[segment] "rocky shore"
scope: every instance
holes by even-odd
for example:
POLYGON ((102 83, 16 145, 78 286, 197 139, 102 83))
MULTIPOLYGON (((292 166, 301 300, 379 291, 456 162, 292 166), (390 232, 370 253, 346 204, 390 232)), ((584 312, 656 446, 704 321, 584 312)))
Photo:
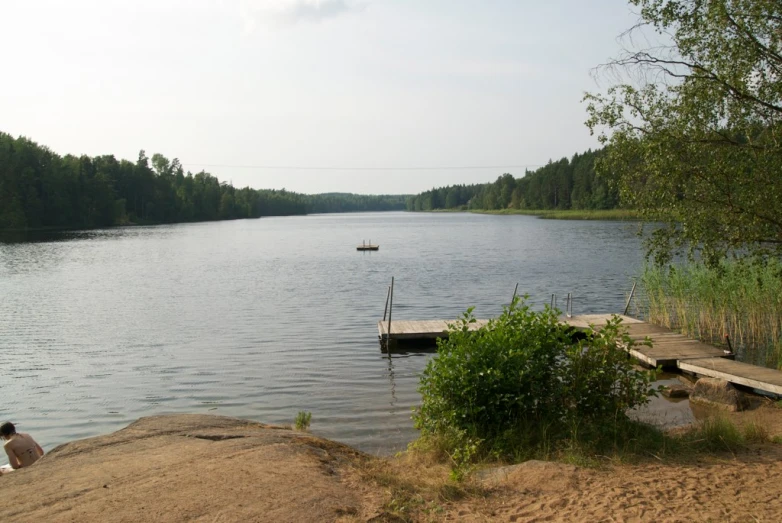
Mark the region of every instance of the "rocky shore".
MULTIPOLYGON (((590 521, 778 521, 782 508, 779 486, 782 481, 782 446, 770 444, 678 463, 660 463, 652 457, 642 464, 607 463, 595 469, 559 463, 532 461, 513 466, 478 470, 460 485, 448 479, 448 467, 415 454, 386 459, 369 456, 346 446, 305 433, 244 420, 211 415, 176 415, 143 418, 116 433, 65 444, 53 450, 33 466, 0 476, 0 520, 18 522, 80 522, 279 521, 283 522, 334 521, 517 521, 590 521)), ((736 414, 738 423, 746 416, 766 416, 775 434, 782 432, 778 407, 736 414)))
POLYGON ((53 450, 33 466, 0 476, 0 520, 19 522, 66 521, 151 521, 159 522, 182 521, 329 521, 348 515, 363 516, 362 493, 351 485, 349 469, 364 456, 347 446, 283 428, 226 417, 202 415, 176 415, 143 418, 116 433, 65 444, 53 450))

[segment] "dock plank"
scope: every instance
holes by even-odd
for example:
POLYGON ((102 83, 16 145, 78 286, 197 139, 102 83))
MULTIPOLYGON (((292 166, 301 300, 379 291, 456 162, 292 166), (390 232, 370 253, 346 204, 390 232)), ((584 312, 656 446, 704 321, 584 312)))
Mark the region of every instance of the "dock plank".
MULTIPOLYGON (((596 327, 604 326, 614 315, 612 314, 590 314, 586 315, 578 315, 569 317, 565 316, 560 316, 560 321, 569 325, 577 329, 585 329, 592 325, 596 327)), ((618 315, 622 320, 622 324, 627 325, 644 324, 644 321, 636 319, 629 316, 622 315, 618 315)))
POLYGON ((654 343, 654 340, 651 347, 643 345, 633 345, 629 352, 632 356, 645 363, 653 367, 663 366, 664 367, 673 367, 677 365, 677 362, 685 360, 709 358, 716 358, 725 359, 726 354, 722 350, 699 342, 678 344, 660 345, 654 343))
MULTIPOLYGON (((391 338, 399 340, 433 339, 446 337, 448 330, 448 325, 456 323, 459 320, 446 320, 439 319, 435 320, 392 320, 391 325, 391 338)), ((389 338, 387 321, 382 320, 378 322, 378 328, 379 336, 381 340, 389 338)), ((481 319, 477 319, 475 323, 470 324, 470 330, 476 330, 487 324, 489 320, 481 319)))
POLYGON ((782 371, 761 367, 746 363, 720 358, 704 358, 679 361, 677 365, 681 370, 705 376, 723 379, 727 381, 782 396, 782 371))

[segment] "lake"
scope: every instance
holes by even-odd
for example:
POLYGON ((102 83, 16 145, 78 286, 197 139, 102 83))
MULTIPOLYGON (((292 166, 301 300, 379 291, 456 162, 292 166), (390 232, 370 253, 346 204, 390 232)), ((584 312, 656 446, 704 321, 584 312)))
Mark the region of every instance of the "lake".
POLYGON ((418 402, 418 376, 432 354, 412 353, 387 356, 380 353, 376 323, 382 316, 390 277, 395 276, 394 319, 455 318, 472 305, 477 317, 495 317, 510 300, 516 283, 539 309, 556 293, 564 310, 564 295, 574 293, 573 313, 619 312, 644 259, 636 224, 622 222, 542 220, 528 216, 502 216, 450 213, 403 213, 399 212, 304 216, 48 234, 45 240, 0 244, 0 378, 3 392, 0 419, 15 421, 21 431, 30 432, 48 450, 63 442, 114 431, 143 416, 166 413, 212 413, 290 425, 299 410, 312 411, 312 432, 381 455, 401 449, 416 436, 409 413, 418 402), (381 245, 378 252, 356 252, 363 239, 381 245))

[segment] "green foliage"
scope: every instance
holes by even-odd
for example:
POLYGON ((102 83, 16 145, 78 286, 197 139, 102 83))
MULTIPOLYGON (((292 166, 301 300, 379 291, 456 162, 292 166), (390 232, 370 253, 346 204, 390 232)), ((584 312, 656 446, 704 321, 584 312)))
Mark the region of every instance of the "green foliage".
POLYGON ((294 425, 295 429, 301 431, 305 431, 309 429, 311 421, 312 416, 311 412, 307 411, 299 411, 296 416, 294 421, 294 425))
POLYGON ((589 329, 584 340, 572 341, 570 328, 560 323, 556 312, 548 309, 534 313, 524 301, 517 300, 501 314, 482 329, 472 330, 469 325, 475 321, 470 308, 450 330, 448 339, 438 341, 438 355, 429 362, 421 377, 422 405, 414 413, 415 425, 425 440, 432 440, 460 466, 486 454, 511 460, 550 450, 551 446, 567 440, 589 441, 591 446, 612 445, 621 440, 623 424, 627 421, 626 411, 646 403, 653 392, 650 387, 651 373, 635 370, 625 351, 618 344, 632 345, 632 340, 622 331, 619 318, 613 318, 599 333, 589 329))
POLYGON ((642 314, 653 323, 680 330, 685 334, 715 344, 725 344, 724 334, 729 334, 733 348, 741 361, 777 368, 782 364, 782 261, 747 259, 739 261, 724 261, 711 268, 699 263, 679 264, 668 267, 646 266, 640 280, 644 296, 642 314))
POLYGON ((0 229, 51 228, 85 228, 118 225, 187 222, 304 214, 312 212, 338 212, 404 209, 406 195, 375 196, 344 194, 303 195, 283 190, 257 190, 249 188, 236 188, 203 171, 193 174, 185 171, 177 158, 171 161, 159 153, 150 160, 142 150, 136 162, 116 159, 111 155, 94 157, 59 156, 48 149, 22 137, 15 139, 6 133, 0 133, 0 229))
POLYGON ((308 213, 331 213, 354 212, 383 211, 399 211, 405 209, 407 195, 363 195, 347 193, 324 193, 305 196, 308 207, 308 213))
MULTIPOLYGON (((663 43, 651 42, 649 48, 626 53, 608 64, 612 78, 621 79, 604 94, 587 94, 589 118, 587 124, 608 147, 598 164, 598 172, 608 176, 615 174, 623 202, 652 218, 665 217, 667 225, 652 232, 647 251, 661 264, 669 261, 676 252, 688 250, 692 257, 699 251, 704 261, 713 266, 728 252, 782 255, 782 186, 779 182, 779 166, 782 160, 782 4, 777 0, 629 0, 640 12, 641 20, 636 30, 645 35, 660 34, 663 43)), ((631 42, 650 41, 642 36, 631 42)))
POLYGON ((407 199, 407 211, 420 211, 465 208, 488 211, 509 209, 556 210, 595 210, 616 208, 618 204, 618 192, 609 186, 607 181, 595 174, 594 164, 603 152, 590 150, 582 154, 576 154, 570 160, 563 158, 556 162, 551 161, 546 165, 533 171, 526 171, 523 177, 516 179, 510 174, 503 174, 493 183, 470 185, 459 185, 436 188, 407 199))

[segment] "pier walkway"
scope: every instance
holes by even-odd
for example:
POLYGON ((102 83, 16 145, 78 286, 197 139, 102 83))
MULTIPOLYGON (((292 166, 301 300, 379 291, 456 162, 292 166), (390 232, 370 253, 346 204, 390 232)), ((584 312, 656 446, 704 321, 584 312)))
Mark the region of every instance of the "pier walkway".
MULTIPOLYGON (((638 360, 652 367, 676 367, 678 361, 694 359, 733 357, 721 349, 684 336, 664 327, 657 326, 628 316, 619 315, 622 319, 622 324, 627 327, 629 336, 637 343, 628 352, 638 360), (652 341, 652 347, 640 343, 648 337, 652 341)), ((597 328, 606 324, 612 314, 597 314, 595 315, 585 315, 561 318, 563 322, 577 329, 584 329, 593 324, 597 328)))
MULTIPOLYGON (((391 325, 391 334, 390 338, 393 340, 423 340, 441 338, 446 338, 448 333, 448 324, 456 323, 456 320, 430 320, 418 321, 396 320, 391 325)), ((388 332, 388 322, 381 320, 378 324, 379 337, 382 342, 389 339, 388 332)), ((489 320, 476 320, 476 322, 470 325, 470 330, 476 330, 486 325, 489 320)))
MULTIPOLYGON (((628 316, 620 316, 632 339, 637 343, 628 350, 629 354, 641 362, 652 367, 676 367, 680 370, 698 375, 719 378, 735 384, 782 396, 782 371, 775 370, 744 363, 733 361, 733 355, 721 349, 687 337, 664 327, 657 326, 628 316), (641 344, 647 337, 652 341, 652 347, 641 344)), ((379 340, 385 352, 390 342, 401 341, 421 341, 447 337, 448 326, 457 320, 428 320, 422 321, 396 320, 391 323, 390 336, 388 330, 389 321, 381 320, 378 324, 379 340)), ((585 329, 592 325, 598 329, 611 318, 612 314, 592 314, 594 315, 562 316, 560 321, 577 329, 585 329)), ((489 320, 481 319, 472 324, 470 328, 474 330, 483 327, 489 320)))

